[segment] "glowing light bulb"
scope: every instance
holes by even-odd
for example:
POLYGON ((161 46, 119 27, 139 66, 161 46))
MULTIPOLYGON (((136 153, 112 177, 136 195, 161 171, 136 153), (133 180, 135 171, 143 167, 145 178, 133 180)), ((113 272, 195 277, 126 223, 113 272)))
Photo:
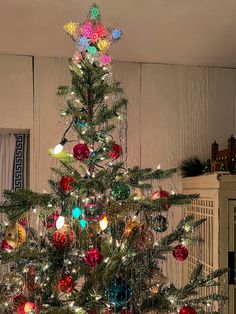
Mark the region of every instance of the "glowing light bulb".
POLYGON ((56 155, 62 152, 64 147, 64 145, 69 141, 65 138, 63 138, 60 143, 55 146, 53 150, 53 154, 56 155))
POLYGON ((63 145, 59 144, 58 145, 57 144, 53 150, 53 153, 56 155, 62 152, 63 148, 63 145))
POLYGON ((82 215, 82 211, 79 207, 75 207, 72 211, 72 217, 76 219, 77 219, 82 215))
POLYGON ((64 226, 65 222, 65 217, 63 216, 59 216, 56 222, 56 227, 58 230, 62 228, 64 226))
POLYGON ((85 219, 81 219, 79 222, 81 227, 84 228, 86 228, 87 224, 87 221, 85 219))
POLYGON ((34 309, 35 309, 35 304, 34 304, 30 302, 26 302, 24 306, 24 309, 25 313, 29 313, 30 312, 34 309))
POLYGON ((101 230, 105 230, 107 228, 108 224, 108 220, 106 216, 99 222, 99 223, 101 230))

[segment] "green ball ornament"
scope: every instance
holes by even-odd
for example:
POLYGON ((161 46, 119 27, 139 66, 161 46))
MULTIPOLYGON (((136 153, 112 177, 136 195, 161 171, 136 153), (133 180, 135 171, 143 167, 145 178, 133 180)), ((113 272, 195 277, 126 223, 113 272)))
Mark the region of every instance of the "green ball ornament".
POLYGON ((112 189, 111 194, 114 199, 114 200, 118 201, 122 201, 128 199, 130 195, 130 189, 125 183, 121 182, 116 182, 112 185, 112 189))
POLYGON ((161 215, 159 215, 155 217, 152 221, 152 228, 157 232, 161 232, 159 233, 165 232, 168 228, 168 223, 167 219, 163 216, 161 215))

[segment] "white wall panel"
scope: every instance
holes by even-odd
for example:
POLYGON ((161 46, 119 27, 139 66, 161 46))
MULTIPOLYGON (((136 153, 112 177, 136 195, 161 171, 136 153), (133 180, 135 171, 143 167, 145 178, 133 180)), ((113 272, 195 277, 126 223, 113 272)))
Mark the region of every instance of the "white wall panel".
POLYGON ((0 107, 1 111, 0 118, 0 128, 19 129, 31 129, 33 124, 33 86, 32 61, 31 57, 7 55, 0 55, 0 107))

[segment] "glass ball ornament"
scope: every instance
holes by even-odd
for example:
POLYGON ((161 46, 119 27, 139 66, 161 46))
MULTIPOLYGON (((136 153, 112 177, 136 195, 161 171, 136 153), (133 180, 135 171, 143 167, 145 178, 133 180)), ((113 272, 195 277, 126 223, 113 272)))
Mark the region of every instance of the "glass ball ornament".
POLYGON ((130 190, 129 186, 122 182, 116 182, 112 185, 112 189, 111 194, 114 199, 114 200, 118 201, 122 201, 128 199, 130 195, 130 190))
POLYGON ((126 306, 131 294, 131 290, 129 285, 126 281, 121 278, 117 278, 113 280, 112 280, 109 286, 107 293, 108 300, 110 303, 118 308, 121 307, 126 306))
POLYGON ((15 272, 11 272, 11 273, 6 274, 3 276, 2 283, 3 283, 2 290, 8 297, 15 297, 21 294, 24 287, 25 282, 24 277, 19 274, 15 272))
POLYGON ((152 228, 157 232, 161 232, 159 233, 165 232, 168 228, 168 222, 167 220, 164 216, 160 215, 159 215, 154 218, 153 217, 152 224, 152 228))
MULTIPOLYGON (((161 189, 155 192, 151 195, 151 200, 164 199, 168 199, 168 198, 170 195, 171 194, 167 191, 161 189)), ((165 203, 167 204, 163 204, 161 207, 165 210, 169 209, 171 206, 171 204, 165 203)))
POLYGON ((72 190, 72 186, 70 185, 74 182, 74 178, 69 176, 62 176, 61 180, 60 181, 60 186, 64 191, 68 192, 72 190))
POLYGON ((81 109, 80 107, 79 112, 76 116, 74 120, 74 125, 78 127, 86 127, 88 124, 87 113, 86 109, 82 108, 81 109))
POLYGON ((76 160, 83 161, 87 159, 88 157, 89 159, 90 153, 89 149, 87 145, 88 144, 82 143, 78 143, 80 144, 76 144, 73 149, 73 155, 76 160))
POLYGON ((73 290, 75 286, 75 284, 74 279, 70 276, 68 275, 64 277, 59 281, 59 286, 60 290, 64 293, 71 293, 73 290))
POLYGON ((10 244, 9 246, 9 243, 4 239, 1 244, 1 248, 3 251, 10 252, 14 249, 13 248, 10 244))
POLYGON ((138 249, 142 250, 151 249, 154 243, 154 237, 152 232, 144 227, 143 225, 140 229, 139 233, 135 241, 135 244, 138 249))
POLYGON ((76 236, 74 231, 72 230, 68 224, 66 224, 60 229, 55 231, 52 236, 52 242, 55 248, 58 249, 64 249, 73 246, 76 240, 76 236))
POLYGON ((109 157, 113 159, 116 159, 120 157, 122 153, 122 149, 121 146, 115 143, 116 144, 113 144, 111 149, 109 153, 109 157))
POLYGON ((102 218, 103 210, 102 205, 99 203, 88 203, 83 206, 84 212, 87 221, 88 220, 94 221, 98 221, 102 218))
POLYGON ((59 215, 58 211, 53 211, 46 219, 44 223, 44 224, 48 230, 49 229, 50 229, 56 226, 56 222, 59 216, 59 215))
POLYGON ((89 266, 94 267, 98 265, 101 261, 103 257, 101 254, 101 252, 97 249, 92 248, 90 249, 85 253, 84 262, 89 266))
POLYGON ((195 308, 188 306, 184 306, 179 310, 179 314, 197 314, 196 310, 195 309, 195 308))
POLYGON ((173 252, 172 252, 175 259, 179 261, 183 261, 187 259, 188 255, 188 249, 182 244, 180 244, 175 247, 174 246, 173 252))
POLYGON ((26 238, 26 232, 24 228, 24 227, 17 223, 15 223, 9 225, 6 230, 5 239, 10 246, 14 249, 18 247, 23 243, 25 242, 26 238))

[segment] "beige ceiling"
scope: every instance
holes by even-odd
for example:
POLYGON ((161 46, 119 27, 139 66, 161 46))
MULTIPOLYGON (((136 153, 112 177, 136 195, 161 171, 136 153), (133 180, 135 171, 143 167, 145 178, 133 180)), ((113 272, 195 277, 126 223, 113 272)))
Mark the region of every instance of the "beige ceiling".
MULTIPOLYGON (((97 0, 103 12, 103 22, 108 26, 122 28, 124 35, 123 40, 112 48, 113 60, 134 61, 181 64, 209 65, 231 67, 236 67, 236 0, 97 0)), ((94 2, 87 0, 0 0, 0 53, 6 53, 47 56, 71 56, 74 48, 72 42, 63 31, 62 26, 69 20, 80 22, 84 20, 90 5, 94 2)))

